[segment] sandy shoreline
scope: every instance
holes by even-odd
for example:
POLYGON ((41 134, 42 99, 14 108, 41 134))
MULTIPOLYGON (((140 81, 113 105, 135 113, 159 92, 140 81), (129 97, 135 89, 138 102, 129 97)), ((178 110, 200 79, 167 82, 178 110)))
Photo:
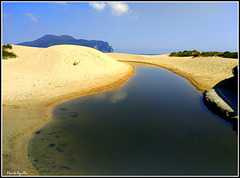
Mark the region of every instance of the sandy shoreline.
POLYGON ((81 48, 81 54, 78 53, 78 48, 73 47, 68 49, 66 47, 57 49, 57 48, 46 49, 17 46, 13 45, 13 51, 18 55, 19 59, 7 60, 2 61, 3 71, 2 83, 3 89, 2 109, 3 113, 2 126, 3 143, 2 152, 2 159, 3 163, 2 174, 7 176, 7 171, 14 172, 20 171, 21 172, 26 171, 28 175, 37 175, 37 171, 33 167, 28 158, 28 143, 33 133, 39 129, 50 120, 53 107, 58 104, 65 101, 94 93, 97 93, 117 88, 127 81, 134 73, 134 67, 123 62, 139 62, 156 65, 160 67, 165 68, 187 79, 201 92, 212 87, 226 78, 233 76, 231 69, 239 64, 237 59, 211 58, 179 58, 177 57, 171 58, 166 55, 151 56, 110 53, 104 54, 95 50, 85 48, 81 48), (83 59, 76 60, 78 56, 83 56, 83 59), (115 59, 122 62, 118 62, 112 59, 115 59), (71 55, 66 55, 70 51, 71 55), (44 62, 43 59, 49 59, 44 62))
POLYGON ((128 80, 134 73, 134 67, 128 64, 118 62, 104 54, 95 50, 79 48, 83 52, 79 55, 87 57, 85 63, 83 57, 78 62, 82 62, 82 68, 79 63, 79 73, 75 70, 77 66, 72 63, 76 61, 76 57, 73 56, 73 62, 70 59, 76 49, 71 50, 71 56, 66 56, 60 60, 68 59, 69 67, 65 62, 63 65, 57 61, 59 52, 63 56, 61 53, 64 49, 55 49, 41 54, 34 49, 26 47, 16 46, 12 48, 22 48, 30 54, 21 58, 21 54, 19 59, 7 60, 2 61, 3 67, 3 73, 2 82, 3 90, 2 109, 3 113, 2 122, 2 158, 3 164, 2 171, 2 175, 8 175, 17 171, 22 172, 26 171, 27 175, 38 175, 28 158, 28 143, 33 133, 39 129, 49 121, 51 117, 51 113, 54 106, 65 101, 94 93, 97 93, 117 88, 128 80), (40 59, 39 64, 43 59, 41 56, 47 57, 49 52, 54 54, 50 56, 50 64, 46 61, 42 64, 42 68, 38 65, 34 66, 34 60, 40 59), (57 65, 51 69, 48 68, 53 66, 53 60, 57 65), (47 68, 52 72, 43 71, 47 68), (95 67, 93 63, 99 63, 95 67), (88 61, 95 59, 92 63, 88 61))
POLYGON ((167 69, 183 77, 189 81, 196 89, 202 93, 206 90, 214 87, 216 84, 225 79, 233 76, 232 72, 232 68, 238 65, 238 59, 234 59, 217 57, 199 57, 195 58, 189 57, 169 57, 168 54, 162 55, 153 55, 155 56, 147 55, 135 55, 131 54, 113 53, 106 53, 111 57, 119 61, 128 62, 136 62, 155 65, 156 66, 167 69))
POLYGON ((53 108, 57 105, 63 102, 80 97, 86 96, 91 94, 104 92, 110 90, 120 87, 124 83, 135 73, 133 69, 132 72, 124 76, 120 77, 118 81, 104 86, 100 86, 89 91, 82 92, 81 94, 77 93, 74 93, 48 101, 40 103, 39 102, 27 101, 27 104, 17 103, 13 105, 3 105, 2 109, 3 113, 3 127, 2 131, 3 137, 3 145, 2 149, 3 157, 2 156, 3 164, 3 170, 2 174, 6 176, 8 171, 13 172, 19 171, 22 172, 26 171, 28 176, 33 175, 38 175, 38 174, 31 165, 31 163, 27 157, 28 153, 28 144, 32 134, 43 126, 51 119, 52 113, 53 108), (12 127, 10 131, 7 129, 3 129, 9 126, 12 127), (14 122, 14 126, 10 126, 14 122), (12 131, 12 134, 7 133, 12 131))
POLYGON ((153 55, 155 56, 147 55, 138 55, 115 53, 108 53, 108 55, 114 58, 119 61, 130 62, 135 62, 153 65, 169 70, 183 77, 189 81, 198 91, 204 94, 203 100, 206 106, 214 113, 218 115, 222 118, 230 122, 234 125, 234 130, 237 126, 238 120, 237 106, 238 107, 236 100, 237 96, 224 87, 233 87, 233 83, 226 85, 222 88, 216 88, 224 81, 231 81, 233 77, 232 68, 238 65, 238 59, 225 58, 217 57, 195 57, 197 58, 189 57, 169 57, 168 54, 164 55, 153 55), (218 91, 222 90, 221 94, 217 94, 213 91, 217 89, 218 91), (226 98, 226 96, 230 96, 225 101, 220 97, 226 98), (224 96, 222 93, 224 90, 224 96), (205 92, 210 91, 212 92, 205 92))

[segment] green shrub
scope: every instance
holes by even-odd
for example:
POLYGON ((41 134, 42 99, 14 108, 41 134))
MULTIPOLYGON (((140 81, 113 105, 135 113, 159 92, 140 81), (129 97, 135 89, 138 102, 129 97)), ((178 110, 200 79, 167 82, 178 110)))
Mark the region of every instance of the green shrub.
POLYGON ((183 51, 183 53, 182 53, 184 57, 187 57, 192 56, 192 51, 185 51, 187 50, 183 51))
POLYGON ((2 47, 2 49, 8 49, 6 48, 11 49, 12 49, 12 46, 9 44, 4 44, 2 47))
POLYGON ((193 57, 200 57, 201 55, 201 53, 193 53, 193 57))
POLYGON ((227 58, 238 58, 238 52, 231 52, 227 51, 223 53, 222 57, 227 58))
POLYGON ((184 50, 183 52, 181 51, 177 52, 173 52, 168 56, 175 57, 191 57, 189 56, 198 57, 212 57, 217 56, 227 58, 238 58, 238 52, 231 52, 227 51, 223 53, 223 52, 212 51, 200 52, 196 50, 190 51, 184 50))
POLYGON ((222 52, 218 52, 217 56, 222 57, 223 57, 224 53, 222 52))
POLYGON ((224 55, 228 55, 232 52, 229 51, 226 51, 222 54, 224 55))
POLYGON ((169 56, 176 56, 178 54, 176 52, 172 52, 169 56))
POLYGON ((202 53, 197 51, 198 50, 193 50, 192 55, 193 57, 197 57, 201 56, 202 53))
POLYGON ((177 54, 177 56, 182 57, 184 57, 183 52, 179 51, 177 54))
POLYGON ((16 58, 17 57, 14 53, 6 51, 2 51, 2 55, 3 59, 12 58, 16 58))
POLYGON ((16 58, 17 57, 16 54, 15 54, 12 52, 7 51, 8 49, 12 49, 12 46, 9 44, 5 44, 3 45, 2 46, 2 57, 3 59, 12 58, 16 58))
POLYGON ((203 52, 202 55, 204 57, 211 57, 216 56, 217 52, 209 51, 205 51, 207 52, 203 52))
POLYGON ((169 55, 171 56, 180 57, 186 57, 195 56, 196 57, 201 55, 201 53, 196 50, 190 51, 185 50, 183 51, 184 52, 180 51, 176 53, 177 52, 173 52, 169 55))

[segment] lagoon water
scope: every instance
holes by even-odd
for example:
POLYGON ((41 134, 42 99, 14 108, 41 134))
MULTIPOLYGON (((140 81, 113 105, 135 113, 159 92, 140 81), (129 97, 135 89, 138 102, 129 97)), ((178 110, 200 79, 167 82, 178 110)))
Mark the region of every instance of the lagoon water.
POLYGON ((202 100, 202 94, 195 89, 187 80, 167 70, 152 66, 134 64, 136 69, 135 75, 119 88, 110 91, 79 98, 57 105, 52 112, 52 119, 41 129, 34 134, 29 144, 29 157, 33 164, 41 175, 237 175, 237 136, 231 125, 208 110, 202 100))

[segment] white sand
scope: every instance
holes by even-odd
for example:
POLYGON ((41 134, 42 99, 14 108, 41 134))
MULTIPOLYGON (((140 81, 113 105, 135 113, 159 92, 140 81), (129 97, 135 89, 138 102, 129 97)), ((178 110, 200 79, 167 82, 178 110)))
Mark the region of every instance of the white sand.
POLYGON ((106 76, 125 75, 131 68, 128 64, 119 62, 106 55, 105 54, 91 48, 67 45, 59 45, 39 50, 31 48, 31 52, 34 51, 33 55, 30 55, 14 62, 10 60, 4 60, 3 63, 3 104, 7 103, 32 99, 43 100, 50 97, 54 98, 55 97, 73 92, 76 92, 76 87, 83 89, 88 89, 91 82, 92 87, 97 84, 98 81, 107 79, 106 76), (74 85, 72 87, 68 84, 74 85))
POLYGON ((7 171, 14 172, 19 171, 21 172, 26 171, 28 175, 36 175, 37 173, 32 167, 27 155, 28 142, 34 132, 42 127, 51 117, 51 113, 53 106, 60 102, 81 96, 108 90, 118 87, 134 74, 134 67, 126 63, 119 62, 103 53, 94 49, 86 47, 69 45, 59 45, 46 48, 38 48, 19 46, 13 45, 13 50, 19 58, 15 59, 2 60, 2 89, 3 117, 2 123, 3 127, 2 131, 3 135, 3 145, 2 149, 3 155, 3 175, 7 174, 7 171))
POLYGON ((185 78, 198 90, 203 93, 206 90, 214 87, 216 84, 225 79, 233 76, 232 72, 232 68, 238 65, 238 59, 234 59, 217 57, 198 57, 194 58, 190 57, 171 57, 167 54, 163 55, 157 55, 153 56, 147 55, 134 55, 130 54, 112 53, 106 53, 111 57, 117 60, 121 61, 125 61, 139 62, 144 63, 151 64, 167 69, 185 78))

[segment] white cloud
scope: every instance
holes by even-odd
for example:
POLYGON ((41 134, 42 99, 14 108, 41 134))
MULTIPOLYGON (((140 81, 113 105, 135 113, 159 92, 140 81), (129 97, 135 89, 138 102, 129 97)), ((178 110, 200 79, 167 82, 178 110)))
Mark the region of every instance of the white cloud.
POLYGON ((118 16, 122 15, 126 13, 128 13, 129 9, 129 6, 127 4, 118 2, 116 3, 110 2, 112 3, 108 3, 111 9, 111 13, 114 15, 118 16))
POLYGON ((54 2, 62 5, 67 5, 67 2, 61 1, 57 2, 54 2))
MULTIPOLYGON (((107 4, 103 2, 90 2, 89 5, 95 9, 101 11, 105 9, 105 8, 109 8, 111 10, 111 14, 116 16, 120 16, 124 14, 128 14, 132 12, 129 7, 126 3, 118 2, 108 2, 107 4)), ((136 17, 135 19, 137 19, 136 17)))
POLYGON ((90 6, 97 10, 100 10, 101 11, 102 9, 103 11, 106 5, 105 3, 101 2, 93 2, 89 3, 90 6))
POLYGON ((34 14, 29 13, 25 13, 25 15, 29 17, 32 21, 37 22, 37 19, 34 14))

